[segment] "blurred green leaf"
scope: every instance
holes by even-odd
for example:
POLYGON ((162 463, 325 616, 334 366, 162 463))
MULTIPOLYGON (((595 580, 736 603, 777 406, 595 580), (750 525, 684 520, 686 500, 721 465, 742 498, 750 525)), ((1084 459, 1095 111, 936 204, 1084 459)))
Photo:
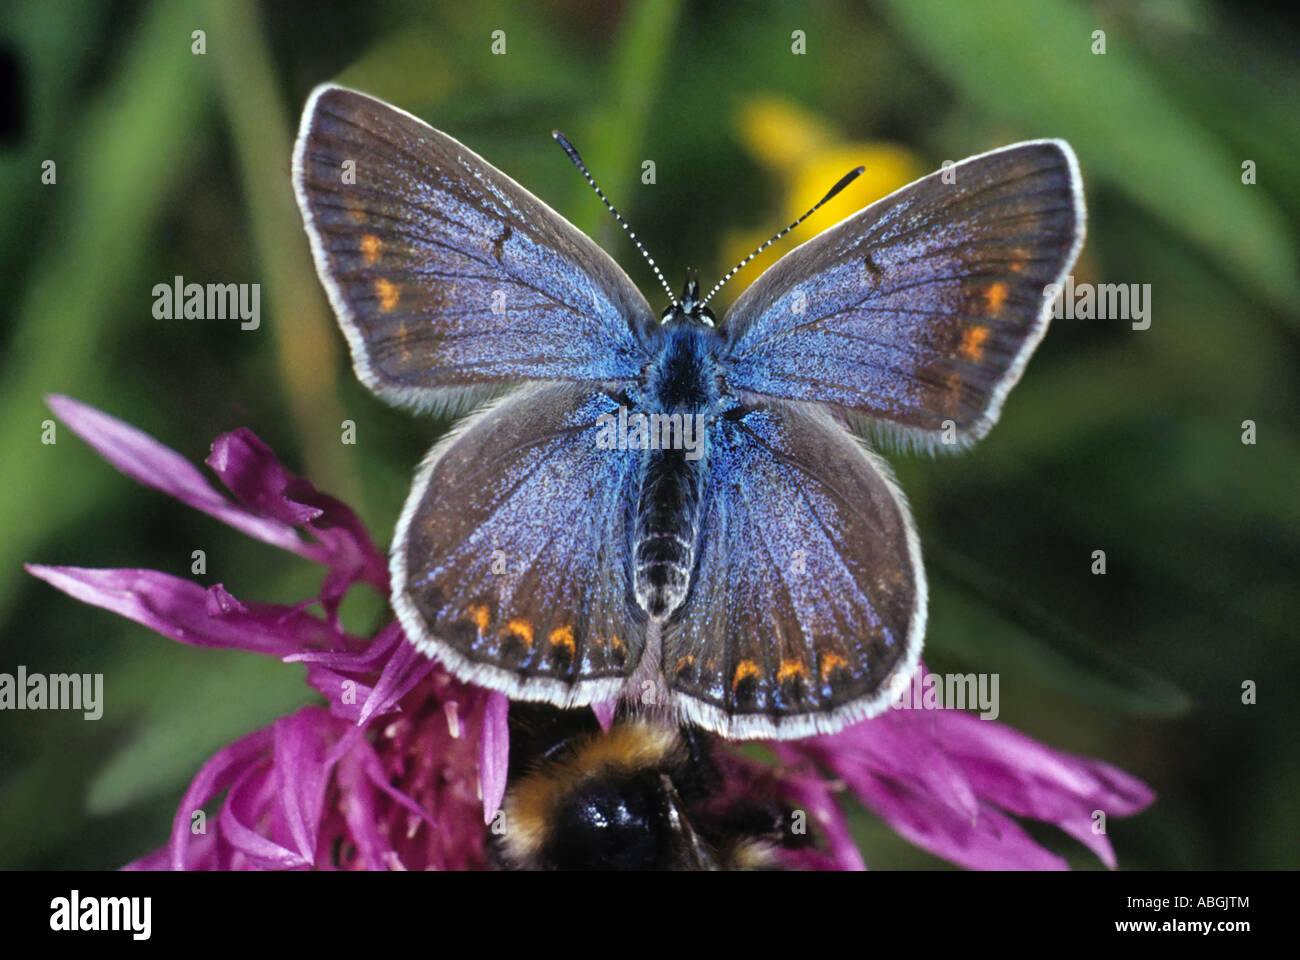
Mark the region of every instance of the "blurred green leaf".
POLYGON ((303 667, 277 663, 246 653, 202 650, 197 657, 172 657, 165 660, 172 670, 158 670, 157 658, 144 654, 120 673, 130 686, 112 691, 120 703, 114 708, 138 711, 133 736, 111 756, 91 781, 86 800, 88 813, 103 817, 158 793, 173 793, 176 800, 204 763, 220 748, 320 698, 303 683, 303 667))

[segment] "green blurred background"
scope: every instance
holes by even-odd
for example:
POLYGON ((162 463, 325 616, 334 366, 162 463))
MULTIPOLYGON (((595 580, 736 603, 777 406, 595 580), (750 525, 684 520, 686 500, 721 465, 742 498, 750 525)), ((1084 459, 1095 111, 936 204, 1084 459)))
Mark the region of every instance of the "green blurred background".
MULTIPOLYGON (((320 571, 121 477, 64 428, 53 447, 40 442, 46 392, 66 392, 141 427, 198 462, 217 433, 247 425, 320 486, 348 500, 386 544, 418 458, 448 424, 388 409, 357 384, 314 272, 289 185, 289 150, 304 99, 315 83, 334 78, 415 112, 493 161, 603 243, 659 306, 658 284, 548 135, 564 129, 676 285, 689 265, 711 282, 747 244, 784 224, 811 170, 822 191, 861 155, 869 177, 797 234, 805 240, 901 177, 1023 138, 1065 136, 1078 151, 1088 195, 1089 237, 1077 279, 1152 284, 1152 327, 1136 332, 1121 320, 1057 320, 989 438, 961 457, 892 456, 917 517, 932 585, 926 660, 933 670, 1000 673, 1002 721, 1060 748, 1104 758, 1148 780, 1160 799, 1141 817, 1109 824, 1123 868, 1296 867, 1300 784, 1296 682, 1300 552, 1297 226, 1300 221, 1300 65, 1295 14, 1189 0, 1118 3, 903 0, 799 6, 777 2, 488 4, 8 0, 0 11, 0 57, 6 100, 0 144, 0 532, 0 671, 104 672, 106 708, 99 722, 58 712, 0 714, 0 867, 114 867, 163 843, 183 787, 214 749, 308 700, 301 669, 248 655, 187 649, 105 611, 86 607, 25 575, 21 562, 150 567, 188 576, 192 550, 207 551, 208 576, 241 598, 292 603, 316 591, 320 571), (244 333, 236 322, 153 319, 152 286, 180 274, 188 281, 262 283, 262 328, 244 333), (357 445, 339 443, 341 420, 357 422, 357 445), (1242 705, 1242 682, 1258 683, 1258 705, 1242 705), (1107 551, 1107 575, 1089 572, 1096 549, 1107 551), (492 31, 506 31, 506 55, 491 54, 492 31), (45 159, 57 161, 57 184, 40 182, 45 159), (1242 161, 1255 161, 1258 183, 1242 184, 1242 161), (1245 419, 1257 423, 1257 444, 1240 442, 1245 419), (641 182, 643 160, 656 161, 655 184, 641 182), (202 29, 207 53, 192 54, 192 31, 202 29), (806 32, 806 54, 792 53, 794 30, 806 32)), ((941 867, 858 810, 853 821, 872 867, 941 867)), ((382 599, 354 590, 345 615, 363 631, 384 616, 382 599)), ((1085 869, 1098 864, 1053 829, 1033 832, 1085 869)), ((752 268, 734 280, 720 307, 758 274, 752 268)))

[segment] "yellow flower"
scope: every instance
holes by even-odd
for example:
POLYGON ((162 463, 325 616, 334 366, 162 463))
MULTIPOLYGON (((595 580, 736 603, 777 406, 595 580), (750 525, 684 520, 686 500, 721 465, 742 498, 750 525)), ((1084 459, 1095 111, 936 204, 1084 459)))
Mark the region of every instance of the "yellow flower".
POLYGON ((866 167, 864 173, 808 221, 760 255, 744 269, 749 281, 741 280, 734 289, 725 288, 718 300, 728 302, 764 270, 792 248, 925 173, 921 160, 909 150, 888 142, 845 142, 841 135, 829 124, 789 101, 773 97, 754 98, 742 107, 737 120, 740 138, 757 162, 777 176, 782 198, 780 212, 766 228, 729 231, 724 238, 721 271, 725 272, 787 224, 806 212, 845 174, 859 165, 866 167))
POLYGON ((839 136, 828 124, 810 114, 798 105, 780 98, 764 96, 751 99, 741 107, 738 119, 739 132, 743 143, 761 165, 783 171, 796 167, 808 156, 839 140, 839 136))

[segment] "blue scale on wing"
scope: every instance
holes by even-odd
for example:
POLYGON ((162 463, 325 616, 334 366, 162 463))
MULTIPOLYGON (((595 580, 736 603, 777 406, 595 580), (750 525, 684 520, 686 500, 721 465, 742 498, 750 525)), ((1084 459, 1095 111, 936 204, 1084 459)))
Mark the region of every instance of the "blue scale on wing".
POLYGON ((394 549, 402 552, 406 603, 398 606, 413 638, 430 637, 439 656, 457 658, 471 678, 513 679, 520 692, 570 705, 612 695, 641 656, 641 628, 628 614, 628 509, 637 480, 638 453, 599 447, 600 416, 617 412, 617 402, 604 393, 579 386, 532 387, 493 405, 435 448, 416 482, 394 549))
POLYGON ((890 676, 914 662, 923 626, 924 577, 909 514, 883 463, 869 454, 843 427, 825 415, 791 408, 752 408, 740 417, 719 419, 710 449, 710 484, 705 501, 695 585, 686 604, 665 630, 663 664, 668 683, 683 699, 684 713, 700 724, 740 737, 771 726, 810 733, 833 724, 836 710, 865 711, 873 694, 883 695, 890 676))

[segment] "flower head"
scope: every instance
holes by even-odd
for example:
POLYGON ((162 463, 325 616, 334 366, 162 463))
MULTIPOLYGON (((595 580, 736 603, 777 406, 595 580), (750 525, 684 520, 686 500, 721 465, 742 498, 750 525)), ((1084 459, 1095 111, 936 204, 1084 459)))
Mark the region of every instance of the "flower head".
MULTIPOLYGON (((159 571, 27 565, 30 572, 76 598, 114 611, 184 644, 242 649, 306 665, 306 680, 326 701, 300 709, 218 751, 198 772, 178 806, 168 845, 128 866, 137 869, 473 869, 489 865, 487 829, 506 791, 509 753, 508 704, 503 695, 465 684, 415 650, 394 622, 369 639, 347 633, 338 619, 340 601, 353 584, 366 583, 388 596, 387 565, 352 510, 288 471, 252 432, 240 429, 218 437, 206 462, 232 495, 220 493, 190 462, 137 429, 69 398, 54 396, 49 404, 67 425, 122 472, 256 538, 320 563, 326 571, 318 594, 293 607, 240 600, 218 583, 209 588, 159 571), (220 798, 220 806, 210 823, 203 809, 220 798)), ((1066 863, 1031 840, 1013 816, 1053 822, 1114 867, 1114 853, 1105 835, 1094 830, 1095 811, 1122 817, 1147 807, 1154 795, 1141 781, 1103 763, 1056 752, 1003 725, 952 709, 891 711, 836 734, 768 744, 779 764, 761 764, 718 743, 719 805, 763 796, 806 815, 819 832, 821 844, 780 851, 787 867, 862 870, 864 863, 840 808, 840 796, 849 791, 906 839, 954 863, 973 868, 1060 868, 1066 863)), ((596 715, 607 727, 613 713, 603 704, 596 715)))
POLYGON ((324 696, 329 706, 307 706, 223 748, 200 769, 177 809, 169 845, 130 866, 173 869, 394 868, 469 868, 485 865, 483 822, 492 817, 504 791, 508 740, 504 697, 460 682, 412 648, 394 623, 369 640, 346 633, 338 619, 339 602, 352 585, 365 582, 388 595, 387 565, 353 512, 286 469, 253 433, 241 429, 218 437, 206 462, 234 496, 219 493, 191 463, 138 430, 69 398, 55 396, 49 404, 66 424, 124 473, 255 537, 322 564, 327 570, 318 596, 294 607, 240 601, 219 584, 209 588, 159 571, 28 565, 30 572, 80 600, 115 611, 177 641, 198 646, 236 648, 306 664, 306 681, 324 696), (210 824, 200 811, 224 792, 224 801, 210 824))

